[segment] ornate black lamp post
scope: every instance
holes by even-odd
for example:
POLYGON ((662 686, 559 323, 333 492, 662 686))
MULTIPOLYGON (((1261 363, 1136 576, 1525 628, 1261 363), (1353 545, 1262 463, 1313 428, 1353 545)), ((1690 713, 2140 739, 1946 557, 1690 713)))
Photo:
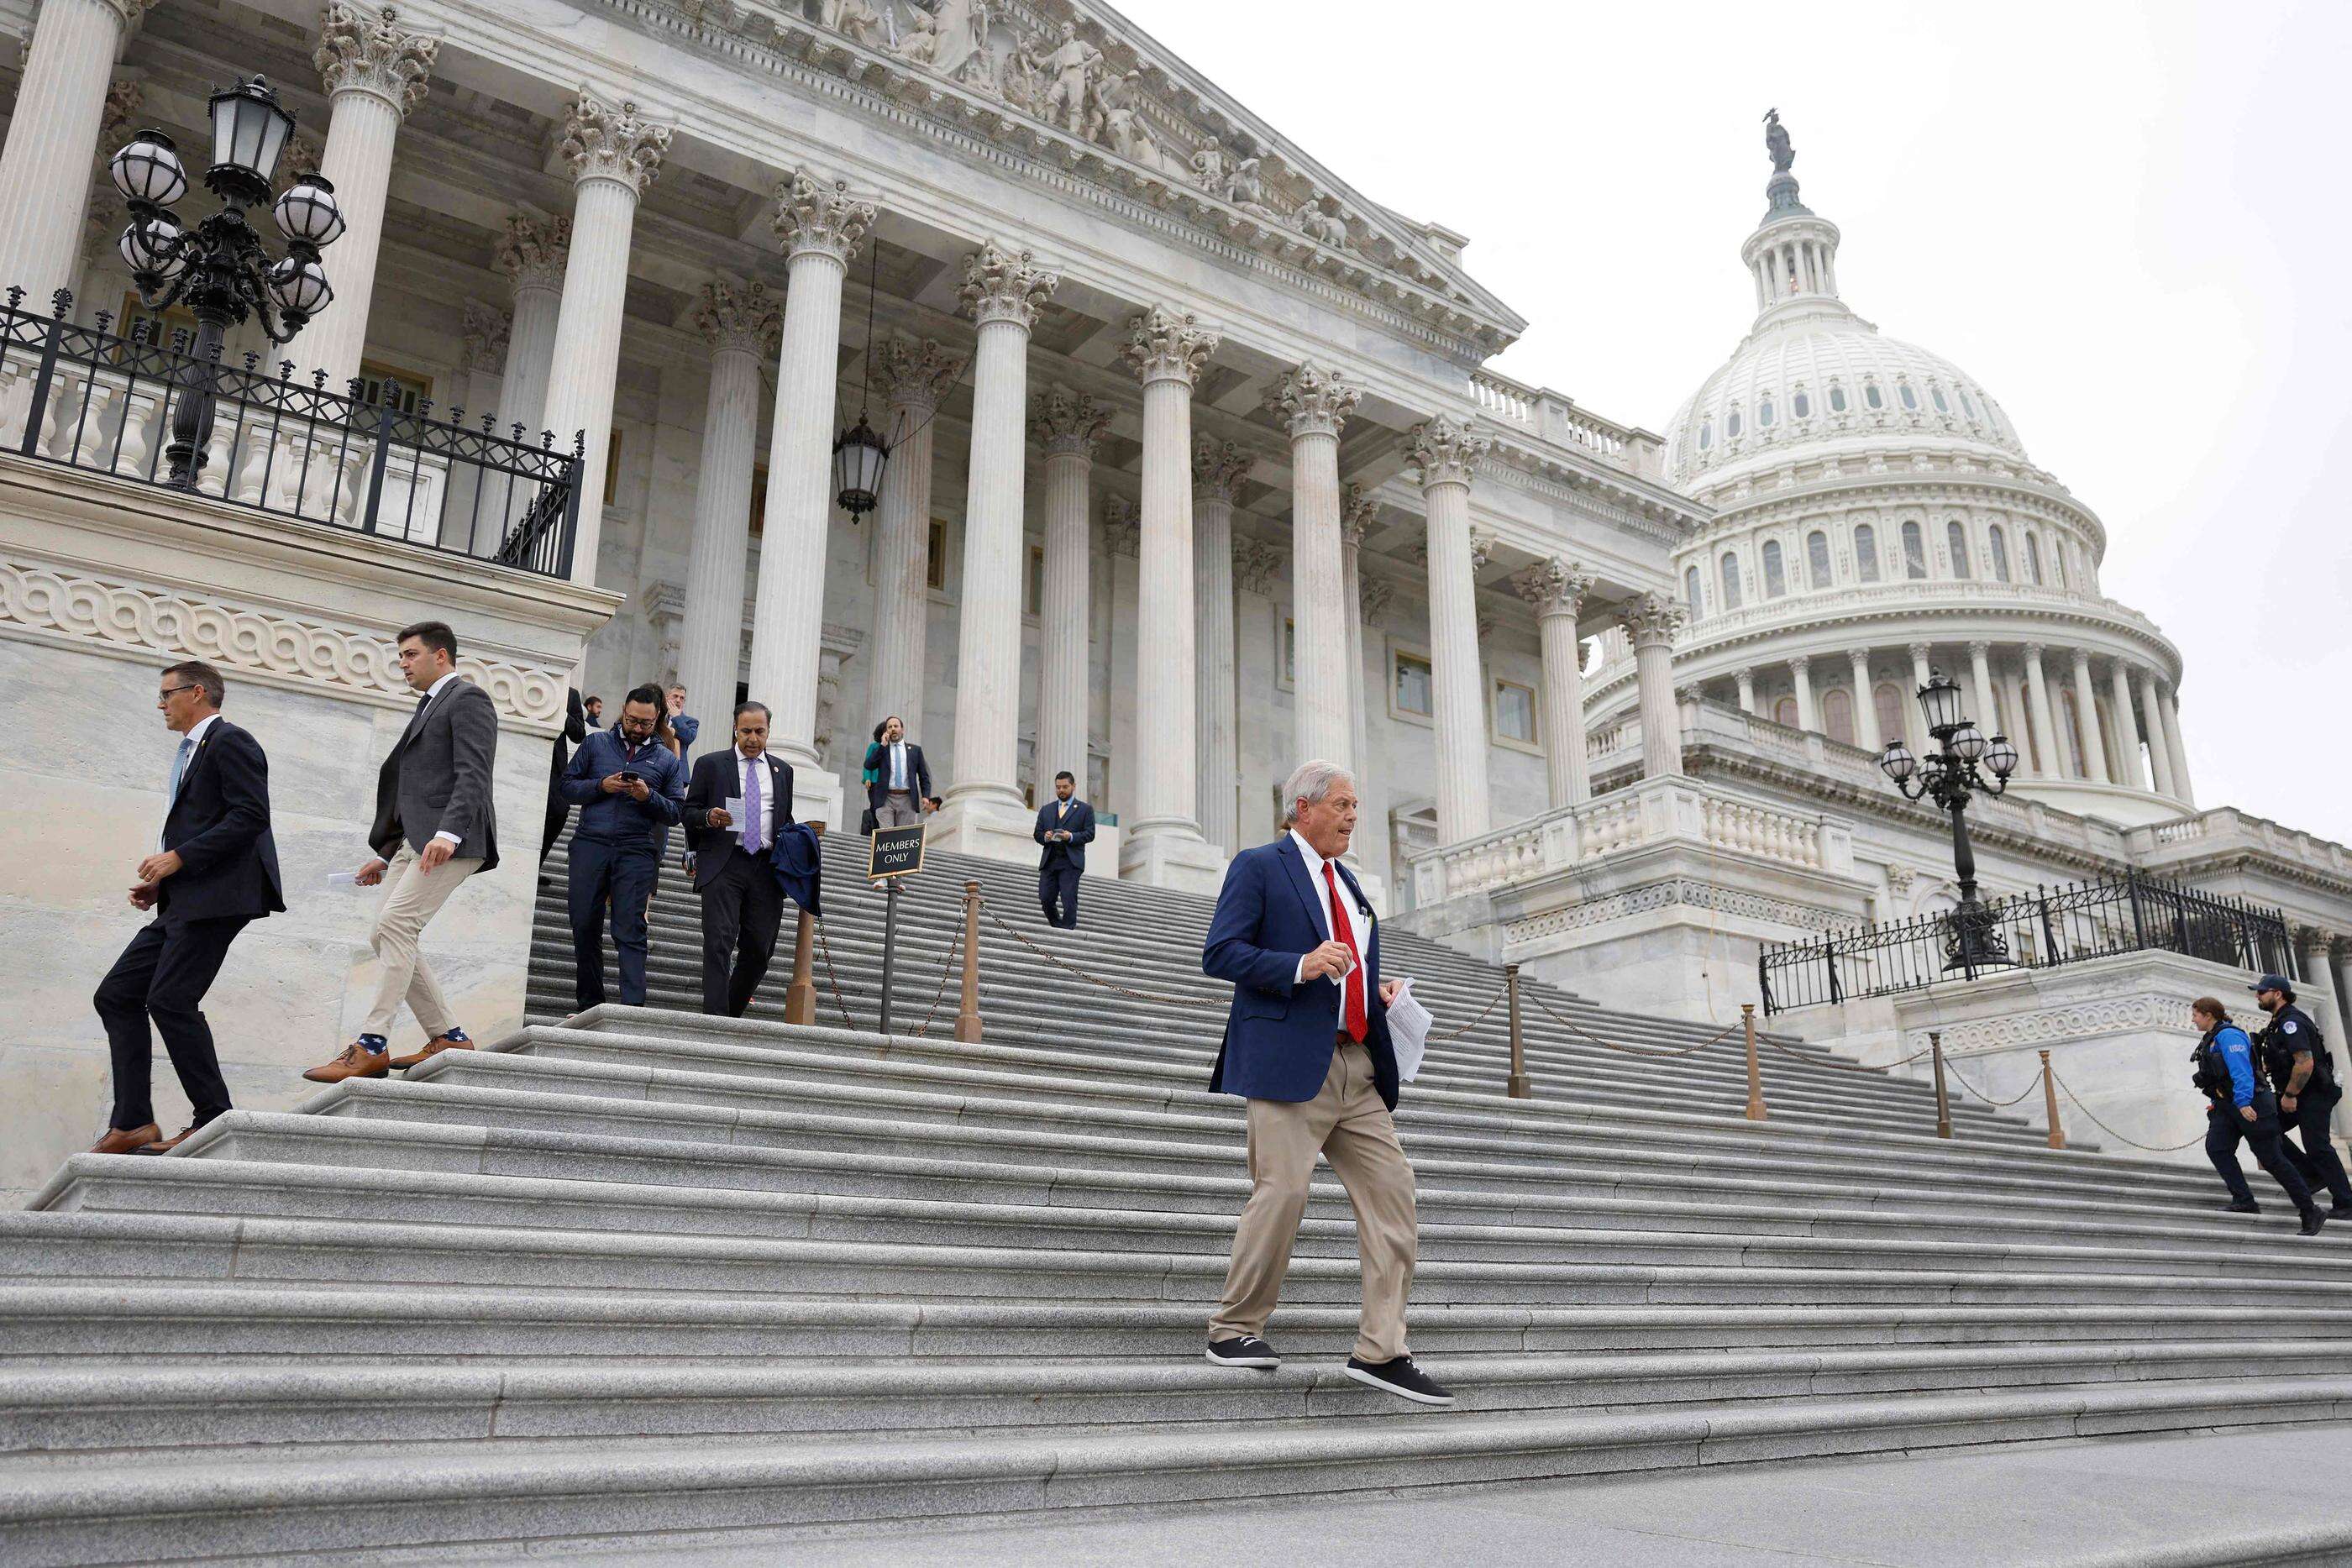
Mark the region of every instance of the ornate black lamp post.
POLYGON ((194 354, 184 366, 167 446, 170 485, 194 489, 214 418, 212 377, 226 333, 254 314, 273 343, 287 343, 332 299, 332 291, 320 259, 321 248, 341 236, 346 225, 327 179, 305 174, 277 197, 272 210, 288 244, 285 258, 272 262, 246 215, 248 206, 269 203, 273 173, 295 122, 261 76, 212 94, 213 161, 204 179, 223 207, 190 231, 169 209, 187 191, 187 174, 169 137, 143 129, 110 161, 110 173, 132 214, 118 246, 145 304, 160 309, 184 299, 200 323, 194 354))
POLYGON ((1963 815, 1972 793, 1999 798, 2020 758, 2004 735, 1987 736, 1962 714, 1959 686, 1931 671, 1930 683, 1916 693, 1937 748, 1922 760, 1898 738, 1886 745, 1879 765, 1908 800, 1930 799, 1952 816, 1955 866, 1961 897, 1947 939, 1948 969, 1975 970, 2011 963, 2004 939, 1991 914, 1979 899, 1973 854, 1963 815))

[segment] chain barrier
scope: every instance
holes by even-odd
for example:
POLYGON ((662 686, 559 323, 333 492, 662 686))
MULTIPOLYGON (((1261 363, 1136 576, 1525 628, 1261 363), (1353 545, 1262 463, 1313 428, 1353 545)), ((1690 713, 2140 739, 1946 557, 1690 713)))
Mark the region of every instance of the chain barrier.
POLYGON ((2118 1133, 2094 1114, 2064 1081, 2057 1075, 2053 1065, 2052 1071, 2053 1078, 2081 1113, 2103 1133, 2118 1142, 2143 1152, 2164 1154, 2179 1152, 2202 1144, 2205 1135, 2200 1134, 2181 1144, 2165 1146, 2145 1145, 2118 1133))
POLYGON ((983 903, 981 912, 1001 930, 1051 965, 1087 982, 1129 998, 1163 1005, 1194 1008, 1206 1008, 1220 1005, 1215 999, 1163 996, 1135 989, 1092 975, 1037 945, 1017 928, 1005 921, 983 903))
POLYGON ((956 972, 956 960, 963 944, 963 926, 960 921, 955 927, 955 935, 943 962, 940 982, 929 1008, 922 1023, 914 1032, 916 1038, 925 1038, 943 999, 950 978, 956 972))
POLYGON ((1478 1015, 1459 1028, 1443 1034, 1433 1034, 1428 1037, 1430 1042, 1449 1041, 1458 1039, 1483 1022, 1507 994, 1507 985, 1496 991, 1478 1015))
POLYGON ((1807 1055, 1786 1047, 1760 1033, 1758 1037, 1759 1043, 1808 1067, 1883 1076, 1892 1070, 1928 1057, 1933 1051, 1924 1050, 1891 1062, 1869 1065, 1846 1062, 1807 1055))
POLYGON ((1531 996, 1538 1009, 1559 1026, 1593 1043, 1624 1053, 1656 1060, 1671 1060, 1693 1055, 1718 1042, 1741 1027, 1738 1024, 1729 1025, 1717 1035, 1692 1047, 1672 1051, 1652 1050, 1627 1046, 1604 1040, 1555 1012, 1539 992, 1529 990, 1523 993, 1531 996))
POLYGON ((2000 1109, 2016 1104, 2041 1087, 2041 1078, 2038 1071, 2019 1094, 2006 1101, 1995 1101, 1967 1082, 1953 1064, 1952 1058, 1948 1054, 1945 1060, 1947 1074, 1969 1094, 1982 1102, 1991 1109, 2000 1109))
POLYGON ((854 1031, 856 1027, 852 1020, 839 985, 837 975, 830 950, 826 922, 820 920, 815 923, 820 951, 827 976, 828 987, 845 1030, 854 1031))

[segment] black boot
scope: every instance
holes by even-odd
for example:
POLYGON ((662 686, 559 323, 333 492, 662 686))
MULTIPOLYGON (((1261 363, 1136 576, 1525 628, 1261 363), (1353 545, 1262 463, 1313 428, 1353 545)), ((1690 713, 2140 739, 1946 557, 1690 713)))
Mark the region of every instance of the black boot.
POLYGON ((2305 1207, 2302 1212, 2302 1222, 2299 1233, 2305 1237, 2316 1236, 2326 1223, 2326 1218, 2315 1206, 2305 1207))

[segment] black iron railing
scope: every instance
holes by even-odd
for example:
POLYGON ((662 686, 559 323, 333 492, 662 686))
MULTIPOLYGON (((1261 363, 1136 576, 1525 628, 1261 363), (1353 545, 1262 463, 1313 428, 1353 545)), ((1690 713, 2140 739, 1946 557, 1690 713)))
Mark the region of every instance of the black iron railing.
POLYGON ((2000 965, 1968 961, 1951 911, 1938 912, 1899 923, 1855 928, 1814 939, 1767 946, 1759 957, 1759 980, 1766 1013, 1895 994, 2020 967, 2048 968, 2133 951, 2167 951, 2214 961, 2252 972, 2294 975, 2288 926, 2281 912, 2134 873, 2111 881, 2076 883, 1989 900, 1986 908, 2010 961, 2000 965))
POLYGON ((580 442, 560 450, 547 433, 530 444, 519 424, 497 434, 492 414, 467 424, 457 407, 437 420, 428 399, 409 410, 325 390, 323 371, 299 381, 289 360, 269 371, 253 352, 236 365, 197 361, 188 350, 190 333, 175 330, 168 343, 152 342, 149 321, 121 337, 105 311, 85 325, 69 320, 71 297, 60 289, 47 316, 23 309, 22 290, 11 288, 0 307, 0 447, 33 459, 152 484, 165 482, 164 451, 177 399, 210 394, 217 410, 196 491, 230 504, 560 577, 569 577, 579 508, 580 442))

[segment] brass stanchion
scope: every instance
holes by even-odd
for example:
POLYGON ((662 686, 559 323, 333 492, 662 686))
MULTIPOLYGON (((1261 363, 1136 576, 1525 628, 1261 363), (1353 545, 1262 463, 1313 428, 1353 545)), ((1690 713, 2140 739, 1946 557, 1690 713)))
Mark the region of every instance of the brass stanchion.
POLYGON ((1507 964, 1505 979, 1508 1008, 1509 1071, 1507 1082, 1507 1097, 1526 1099, 1532 1097, 1531 1082, 1525 1070, 1517 964, 1507 964))
POLYGON ((1755 1019, 1755 1004, 1742 1004, 1748 1097, 1745 1115, 1750 1122, 1769 1119, 1762 1095, 1755 1019))
MULTIPOLYGON (((798 1025, 813 1025, 814 1020, 814 995, 813 978, 814 919, 803 908, 798 912, 792 975, 786 992, 786 1022, 798 1025)), ((825 822, 814 821, 808 824, 821 839, 825 831, 825 822)))
POLYGON ((1954 1137, 1948 1102, 1939 1031, 1930 1031, 1930 1037, 1937 1114, 1937 1137, 1948 1140, 1954 1137))
POLYGON ((969 880, 965 885, 961 992, 960 1010, 953 1030, 953 1038, 959 1041, 977 1042, 982 1039, 982 1023, 979 1010, 979 984, 978 946, 981 883, 969 880))
POLYGON ((2054 1082, 2051 1066, 2051 1052, 2046 1049, 2039 1051, 2048 1129, 2048 1147, 2062 1151, 2066 1145, 2060 1120, 2054 1082))

